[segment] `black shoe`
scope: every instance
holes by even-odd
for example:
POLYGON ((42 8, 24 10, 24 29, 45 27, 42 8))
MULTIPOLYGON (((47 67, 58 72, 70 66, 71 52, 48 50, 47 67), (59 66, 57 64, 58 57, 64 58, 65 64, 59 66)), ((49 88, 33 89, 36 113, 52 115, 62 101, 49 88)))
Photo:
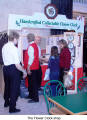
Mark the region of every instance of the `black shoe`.
POLYGON ((16 109, 10 110, 9 109, 9 113, 14 113, 22 111, 19 109, 14 108, 16 109))
POLYGON ((9 105, 10 104, 5 102, 4 105, 4 107, 8 107, 9 105))
POLYGON ((38 100, 32 100, 32 99, 27 102, 29 103, 35 103, 40 101, 38 100))
POLYGON ((25 99, 29 99, 29 96, 26 96, 25 99))
POLYGON ((24 98, 26 99, 33 99, 29 96, 28 96, 26 97, 24 98))

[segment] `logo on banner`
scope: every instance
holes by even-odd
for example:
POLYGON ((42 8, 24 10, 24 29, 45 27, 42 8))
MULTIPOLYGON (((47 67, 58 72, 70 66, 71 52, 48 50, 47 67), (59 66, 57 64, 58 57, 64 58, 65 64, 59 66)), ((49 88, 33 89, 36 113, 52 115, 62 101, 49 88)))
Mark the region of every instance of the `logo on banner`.
POLYGON ((58 11, 55 5, 51 4, 49 4, 45 7, 44 12, 48 19, 55 19, 58 13, 58 11))

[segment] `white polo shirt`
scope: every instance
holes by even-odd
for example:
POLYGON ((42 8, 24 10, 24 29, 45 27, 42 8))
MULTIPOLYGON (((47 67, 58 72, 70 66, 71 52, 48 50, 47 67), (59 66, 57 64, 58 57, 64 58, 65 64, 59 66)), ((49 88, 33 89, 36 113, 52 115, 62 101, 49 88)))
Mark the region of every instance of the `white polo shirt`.
POLYGON ((9 42, 4 45, 2 49, 2 56, 4 64, 4 65, 8 66, 6 65, 19 64, 20 64, 19 54, 18 53, 18 49, 14 44, 14 43, 9 41, 9 42))

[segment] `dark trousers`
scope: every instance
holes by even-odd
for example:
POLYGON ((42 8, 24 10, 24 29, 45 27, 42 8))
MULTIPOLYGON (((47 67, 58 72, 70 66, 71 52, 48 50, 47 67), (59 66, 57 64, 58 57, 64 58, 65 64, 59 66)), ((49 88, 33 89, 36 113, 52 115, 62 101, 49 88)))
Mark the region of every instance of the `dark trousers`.
POLYGON ((85 67, 85 76, 87 76, 87 67, 85 67))
POLYGON ((63 82, 64 70, 63 68, 60 68, 60 77, 59 78, 62 83, 63 83, 63 82))
POLYGON ((42 87, 41 86, 42 78, 42 70, 40 65, 38 72, 38 88, 42 87))
MULTIPOLYGON (((64 72, 64 68, 60 68, 60 75, 59 80, 64 84, 63 80, 64 72)), ((65 92, 67 95, 67 89, 65 87, 65 92)), ((64 94, 63 92, 62 95, 64 94)))
POLYGON ((35 101, 39 101, 38 90, 38 74, 39 74, 38 70, 31 70, 31 75, 28 75, 28 84, 29 96, 31 99, 35 101))
POLYGON ((50 83, 50 85, 52 92, 52 96, 56 96, 57 90, 56 88, 58 84, 56 83, 50 83))
POLYGON ((4 94, 4 98, 5 102, 10 104, 9 107, 10 111, 11 110, 15 109, 16 105, 16 102, 19 95, 20 89, 20 79, 21 81, 20 77, 21 79, 20 75, 20 71, 17 70, 15 66, 16 65, 11 65, 7 66, 4 66, 3 69, 4 79, 5 85, 4 94))

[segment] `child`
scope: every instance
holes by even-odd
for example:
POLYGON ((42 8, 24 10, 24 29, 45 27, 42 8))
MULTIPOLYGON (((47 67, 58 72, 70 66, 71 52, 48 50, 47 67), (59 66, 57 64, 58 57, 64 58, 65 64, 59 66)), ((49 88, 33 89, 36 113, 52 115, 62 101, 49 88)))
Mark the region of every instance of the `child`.
MULTIPOLYGON (((59 67, 59 61, 58 48, 55 46, 54 45, 51 49, 51 55, 48 62, 48 67, 50 70, 50 76, 49 74, 50 80, 59 80, 59 70, 60 72, 59 67)), ((55 85, 54 84, 50 84, 53 92, 54 93, 52 93, 54 97, 56 93, 54 92, 56 92, 55 87, 55 85)))

